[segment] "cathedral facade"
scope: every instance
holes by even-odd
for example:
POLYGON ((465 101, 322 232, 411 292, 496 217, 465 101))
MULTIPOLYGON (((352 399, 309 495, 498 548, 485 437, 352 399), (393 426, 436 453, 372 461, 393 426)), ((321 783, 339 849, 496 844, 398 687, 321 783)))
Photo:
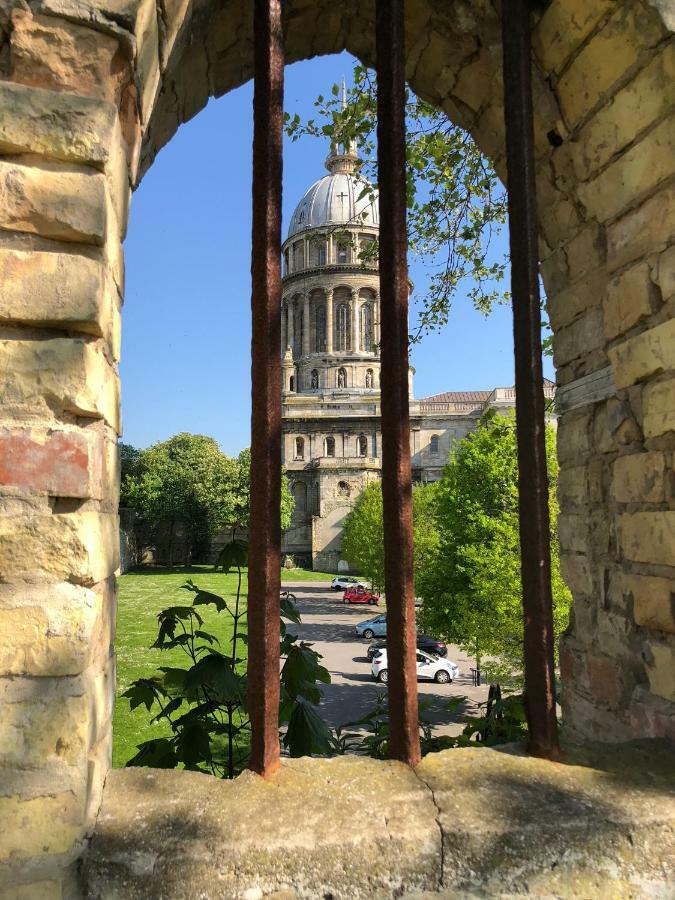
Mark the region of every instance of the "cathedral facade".
MULTIPOLYGON (((328 573, 348 570, 342 554, 343 521, 366 484, 381 477, 380 370, 379 341, 380 309, 378 263, 368 248, 379 233, 378 193, 358 173, 359 161, 354 146, 333 146, 326 162, 328 173, 309 188, 294 211, 283 248, 282 329, 282 457, 295 501, 293 519, 283 538, 283 552, 293 556, 295 563, 328 573)), ((453 443, 469 434, 485 409, 514 407, 514 388, 496 388, 491 391, 450 392, 418 400, 414 400, 410 373, 411 450, 414 481, 438 480, 453 443)), ((545 388, 552 395, 552 383, 545 388)))

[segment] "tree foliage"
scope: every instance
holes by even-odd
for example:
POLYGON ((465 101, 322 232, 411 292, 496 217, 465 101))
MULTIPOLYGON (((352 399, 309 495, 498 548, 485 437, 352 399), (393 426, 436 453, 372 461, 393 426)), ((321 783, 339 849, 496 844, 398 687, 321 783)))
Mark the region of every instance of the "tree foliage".
MULTIPOLYGON (((353 509, 346 518, 344 526, 343 553, 350 563, 371 581, 374 589, 381 591, 384 586, 384 551, 382 491, 380 482, 373 482, 364 489, 357 499, 353 509)), ((414 570, 416 574, 422 570, 434 554, 439 538, 433 514, 436 486, 432 484, 418 484, 413 487, 414 570)))
MULTIPOLYGON (((457 643, 483 663, 482 667, 491 677, 508 680, 523 669, 523 630, 518 521, 518 478, 515 417, 487 414, 473 433, 455 445, 436 495, 436 520, 439 537, 438 549, 418 577, 417 590, 423 599, 422 616, 424 627, 453 643, 457 643)), ((546 426, 546 446, 550 493, 553 606, 556 638, 567 625, 571 595, 560 574, 557 529, 558 507, 556 493, 558 466, 555 453, 555 434, 552 426, 546 426)))
MULTIPOLYGON (((447 322, 453 298, 461 288, 479 310, 487 314, 494 304, 508 299, 508 293, 496 290, 495 283, 504 278, 505 260, 490 262, 490 240, 506 218, 505 193, 492 167, 466 132, 452 123, 442 111, 426 103, 408 90, 406 94, 408 235, 409 251, 423 263, 428 273, 428 282, 424 295, 418 298, 418 323, 410 339, 419 339, 424 333, 440 328, 447 322)), ((355 62, 353 73, 353 86, 348 89, 346 109, 342 108, 339 86, 335 83, 329 96, 319 95, 315 103, 316 117, 303 122, 299 116, 286 114, 286 132, 294 141, 308 134, 343 144, 352 139, 358 142, 361 159, 360 173, 364 180, 362 196, 367 196, 369 189, 366 182, 377 183, 376 152, 376 85, 373 72, 355 62)), ((358 250, 364 262, 378 255, 377 242, 358 250)))
MULTIPOLYGON (((198 558, 208 546, 212 537, 225 528, 244 528, 248 526, 249 508, 250 450, 244 450, 234 459, 223 453, 214 439, 207 436, 182 433, 143 450, 136 450, 128 445, 122 447, 123 473, 120 502, 136 509, 149 527, 154 538, 164 545, 159 549, 169 562, 173 562, 176 533, 179 527, 186 541, 187 562, 198 558)), ((282 502, 281 509, 282 527, 288 527, 294 503, 286 482, 282 477, 282 502)))

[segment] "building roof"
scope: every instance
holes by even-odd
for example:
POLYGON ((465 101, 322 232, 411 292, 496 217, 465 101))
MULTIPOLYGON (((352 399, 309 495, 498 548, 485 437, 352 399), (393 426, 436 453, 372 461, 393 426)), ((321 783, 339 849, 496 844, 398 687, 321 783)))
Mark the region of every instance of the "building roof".
POLYGON ((353 172, 341 171, 333 171, 314 183, 306 192, 298 204, 291 219, 288 234, 289 238, 303 229, 323 226, 360 225, 379 227, 379 212, 377 191, 364 179, 353 172), (365 188, 368 192, 365 196, 361 196, 365 188))
POLYGON ((493 391, 449 391, 427 397, 421 398, 420 402, 442 402, 446 403, 465 402, 485 402, 493 391))
MULTIPOLYGON (((492 390, 470 391, 449 391, 426 397, 420 399, 420 402, 461 403, 471 402, 482 403, 488 400, 497 388, 492 390)), ((549 379, 543 378, 544 391, 555 388, 555 383, 549 379)), ((514 386, 511 386, 505 390, 514 390, 514 386)))

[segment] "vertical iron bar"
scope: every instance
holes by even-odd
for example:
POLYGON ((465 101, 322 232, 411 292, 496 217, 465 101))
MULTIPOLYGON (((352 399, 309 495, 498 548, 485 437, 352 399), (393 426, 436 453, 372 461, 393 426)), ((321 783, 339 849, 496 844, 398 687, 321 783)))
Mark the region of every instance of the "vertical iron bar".
POLYGON ((254 0, 254 95, 252 256, 252 406, 248 628, 249 637, 248 710, 252 728, 250 768, 265 777, 279 766, 278 712, 280 687, 279 676, 281 438, 281 371, 279 350, 281 325, 281 224, 283 92, 284 58, 282 27, 282 0, 254 0))
POLYGON ((516 407, 519 479, 519 521, 524 622, 525 694, 529 734, 528 750, 532 755, 554 759, 560 754, 556 715, 550 547, 549 496, 545 442, 545 413, 542 370, 541 317, 538 271, 538 237, 531 81, 530 17, 528 0, 510 0, 502 5, 502 28, 511 278, 514 330, 516 407))
POLYGON ((385 563, 385 586, 387 601, 389 678, 390 756, 414 767, 420 760, 418 718, 412 529, 412 499, 409 412, 408 361, 408 276, 407 270, 404 27, 404 0, 377 0, 376 19, 378 176, 380 213, 381 382, 382 450, 385 563))

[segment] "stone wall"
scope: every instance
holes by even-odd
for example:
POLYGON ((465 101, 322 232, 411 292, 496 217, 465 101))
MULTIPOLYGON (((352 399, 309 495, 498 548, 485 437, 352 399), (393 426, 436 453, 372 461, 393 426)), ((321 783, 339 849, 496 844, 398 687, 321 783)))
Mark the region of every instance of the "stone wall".
MULTIPOLYGON (((0 885, 8 896, 61 897, 69 892, 75 864, 93 827, 109 762, 114 669, 112 647, 118 543, 117 526, 120 314, 125 279, 121 246, 127 224, 130 190, 183 121, 252 75, 251 3, 246 0, 0 0, 0 353, 0 690, 3 696, 0 753, 0 885)), ((674 629, 672 598, 675 518, 672 472, 674 441, 675 184, 673 180, 674 13, 669 0, 553 0, 536 26, 534 84, 542 268, 554 331, 558 379, 577 399, 560 418, 561 544, 566 574, 575 594, 574 618, 563 652, 564 712, 570 728, 606 739, 672 733, 674 629), (580 389, 587 376, 598 376, 592 393, 580 389)), ((504 173, 498 5, 486 0, 408 0, 407 73, 412 88, 468 130, 504 173)), ((348 48, 366 62, 373 62, 373 2, 288 0, 288 62, 348 48)))

